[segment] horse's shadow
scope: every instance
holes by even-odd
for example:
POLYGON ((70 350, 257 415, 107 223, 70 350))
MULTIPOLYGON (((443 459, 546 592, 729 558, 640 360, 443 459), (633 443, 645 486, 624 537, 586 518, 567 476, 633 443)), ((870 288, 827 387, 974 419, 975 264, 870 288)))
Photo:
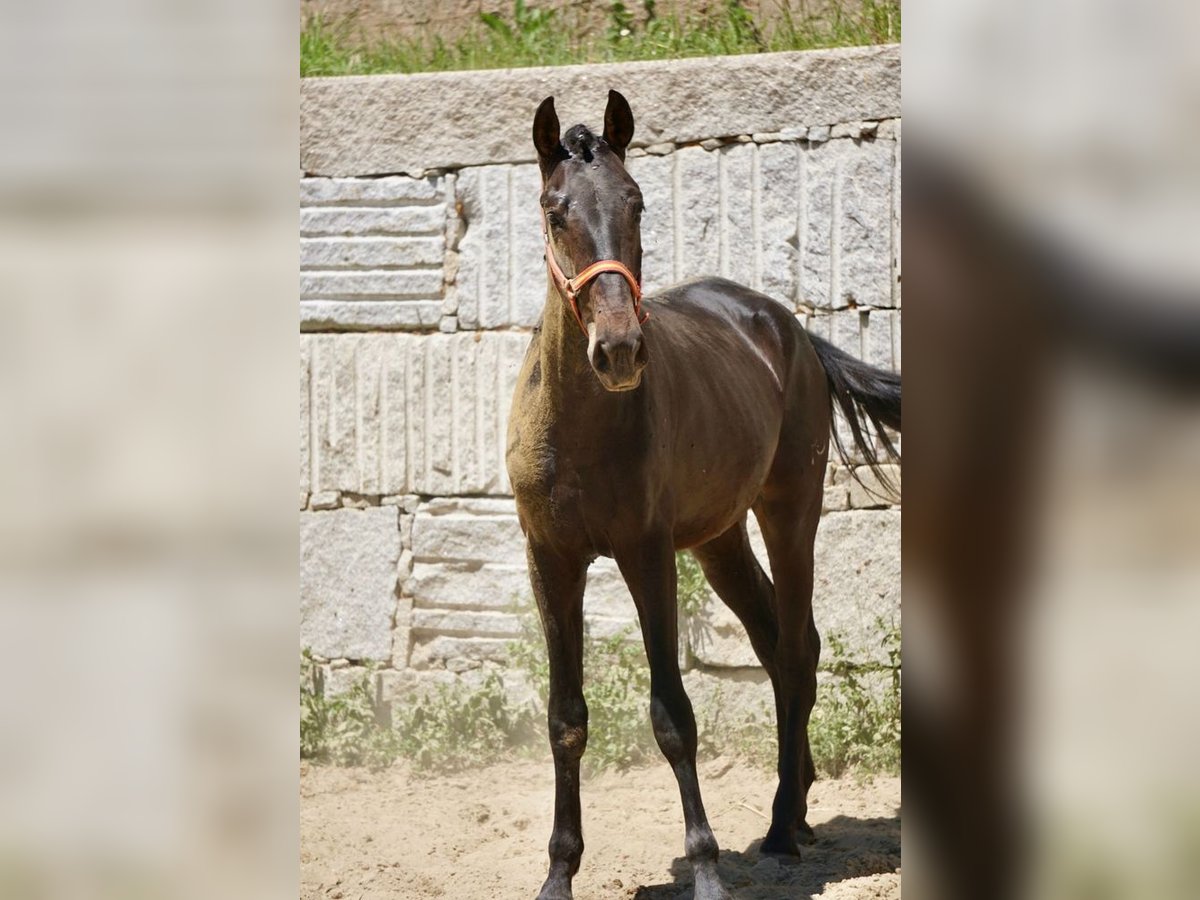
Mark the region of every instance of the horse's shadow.
MULTIPOLYGON (((753 841, 744 851, 721 850, 719 872, 725 886, 736 900, 800 900, 821 894, 827 885, 851 878, 896 871, 900 866, 900 820, 898 816, 863 819, 840 816, 815 827, 815 843, 802 847, 801 861, 781 863, 778 859, 759 854, 760 840, 753 841)), ((639 887, 631 900, 691 900, 693 883, 690 864, 680 856, 670 866, 673 882, 639 887)))

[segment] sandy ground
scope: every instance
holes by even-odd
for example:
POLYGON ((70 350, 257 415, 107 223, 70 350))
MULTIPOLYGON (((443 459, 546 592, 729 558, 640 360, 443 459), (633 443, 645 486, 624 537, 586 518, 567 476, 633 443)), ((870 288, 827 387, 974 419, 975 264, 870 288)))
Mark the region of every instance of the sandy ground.
MULTIPOLYGON (((549 760, 500 763, 475 773, 441 777, 414 776, 402 765, 380 773, 301 765, 301 900, 384 900, 443 898, 447 900, 533 900, 544 877, 552 816, 553 770, 549 760)), ((722 851, 719 870, 736 900, 772 900, 818 896, 832 900, 892 900, 900 897, 900 784, 898 779, 818 781, 810 795, 810 819, 817 836, 798 864, 784 865, 758 854, 774 785, 771 775, 719 759, 701 766, 705 803, 722 851)), ((584 780, 582 797, 586 851, 574 884, 576 900, 686 900, 692 897, 690 868, 683 858, 682 812, 674 780, 666 763, 622 773, 610 773, 584 780)))

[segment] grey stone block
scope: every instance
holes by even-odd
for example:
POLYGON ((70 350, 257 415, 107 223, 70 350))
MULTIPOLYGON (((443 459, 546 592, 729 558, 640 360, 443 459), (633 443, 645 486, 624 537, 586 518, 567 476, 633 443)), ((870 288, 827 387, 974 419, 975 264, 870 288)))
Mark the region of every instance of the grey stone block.
POLYGON ((835 484, 826 486, 823 496, 822 513, 833 511, 842 511, 850 508, 849 491, 848 486, 835 484))
POLYGON ((802 195, 803 153, 795 142, 769 144, 758 148, 759 168, 759 201, 761 290, 793 309, 796 303, 801 236, 800 201, 802 195))
POLYGON ((401 550, 396 509, 383 507, 363 510, 344 509, 317 513, 300 513, 300 602, 301 644, 323 657, 383 661, 392 657, 392 621, 396 608, 396 565, 401 550))
POLYGON ((614 561, 607 558, 600 558, 593 562, 589 569, 584 601, 585 614, 592 618, 604 618, 626 624, 637 625, 637 613, 627 587, 614 561))
POLYGON ((418 300, 386 301, 361 299, 347 301, 325 300, 302 300, 300 304, 300 328, 305 331, 414 331, 429 330, 437 326, 441 317, 441 302, 437 300, 418 300))
POLYGON ((434 270, 417 269, 396 271, 358 271, 302 272, 300 278, 301 296, 306 299, 343 298, 358 296, 386 299, 423 298, 440 298, 442 287, 442 274, 440 269, 434 270))
POLYGON ((553 93, 564 128, 579 121, 600 127, 608 86, 618 83, 632 106, 637 121, 636 146, 673 142, 688 143, 728 135, 781 131, 798 123, 822 124, 897 117, 900 113, 900 46, 888 46, 516 70, 306 79, 301 84, 301 169, 313 175, 369 175, 514 162, 531 162, 535 156, 528 131, 538 102, 553 93))
MULTIPOLYGON (((686 278, 720 274, 768 293, 792 309, 799 303, 818 308, 891 307, 895 293, 893 233, 899 226, 895 210, 891 144, 836 141, 814 146, 792 142, 768 144, 732 143, 712 152, 693 145, 665 157, 647 156, 628 160, 629 171, 641 187, 646 205, 642 226, 643 282, 649 294, 686 278)), ((490 166, 465 171, 457 181, 469 230, 462 241, 458 279, 447 297, 465 328, 502 328, 532 324, 546 296, 546 278, 536 206, 537 180, 534 166, 490 166)))
POLYGON ((518 617, 511 613, 471 610, 434 610, 417 608, 413 611, 411 628, 421 632, 433 632, 450 635, 454 634, 474 637, 513 638, 520 634, 520 625, 518 617))
POLYGON ((444 562, 414 562, 412 574, 406 583, 405 590, 410 593, 418 607, 450 609, 455 608, 506 610, 524 606, 531 609, 532 595, 527 569, 521 556, 508 562, 488 564, 444 562))
POLYGON ((317 492, 335 490, 367 495, 506 493, 504 451, 508 412, 517 371, 529 338, 521 334, 475 334, 459 332, 451 335, 313 335, 308 346, 309 386, 301 386, 302 408, 311 396, 310 490, 317 492))
POLYGON ((414 669, 445 669, 452 672, 463 672, 479 668, 485 663, 505 663, 508 659, 511 640, 502 638, 456 637, 439 635, 426 638, 415 636, 408 664, 414 669))
POLYGON ((728 721, 731 716, 762 721, 774 722, 774 699, 773 690, 768 677, 762 668, 744 669, 695 670, 685 673, 683 677, 684 685, 695 711, 698 722, 701 726, 716 710, 720 709, 722 719, 728 721))
POLYGON ((897 368, 894 353, 895 340, 893 334, 893 325, 898 319, 900 313, 890 310, 874 309, 866 313, 862 322, 862 359, 874 366, 893 371, 897 368))
POLYGON ((306 507, 312 481, 311 472, 311 428, 312 424, 309 387, 311 375, 311 343, 308 337, 301 335, 300 340, 299 399, 299 450, 300 454, 299 483, 302 498, 301 509, 306 507))
POLYGON ((880 634, 875 619, 898 623, 900 618, 901 568, 900 511, 896 510, 862 511, 831 513, 823 517, 818 533, 815 552, 814 611, 819 629, 823 635, 839 634, 846 640, 853 658, 863 661, 888 662, 886 655, 879 646, 880 634))
POLYGON ((675 262, 674 213, 675 203, 674 172, 677 158, 677 153, 670 156, 650 156, 630 161, 627 168, 641 190, 645 208, 642 219, 642 244, 643 252, 642 267, 643 285, 646 292, 651 294, 672 284, 677 280, 675 262))
POLYGON ((484 515, 461 513, 434 517, 418 510, 413 528, 413 550, 415 562, 503 563, 523 559, 525 542, 515 515, 484 515))
POLYGON ((335 490, 333 491, 323 491, 315 492, 310 495, 310 505, 311 509, 319 511, 336 509, 341 506, 340 499, 340 493, 335 490))
POLYGON ((460 324, 466 328, 496 328, 514 325, 531 326, 537 319, 545 302, 547 285, 539 205, 540 177, 536 166, 485 166, 462 171, 455 184, 466 230, 458 245, 459 263, 456 286, 460 324))
POLYGON ((735 615, 716 596, 710 596, 698 614, 689 619, 687 629, 691 653, 699 663, 709 667, 730 667, 735 668, 754 667, 760 665, 742 625, 735 615))
POLYGON ((755 206, 758 201, 758 149, 750 144, 737 143, 724 146, 717 154, 719 184, 722 197, 719 243, 719 274, 755 289, 760 289, 762 280, 760 272, 760 249, 756 242, 755 206))
MULTIPOLYGON (((849 504, 854 509, 869 509, 897 505, 899 500, 892 498, 882 478, 867 466, 859 466, 856 471, 857 479, 852 478, 848 480, 849 504)), ((900 465, 886 464, 881 467, 884 478, 898 490, 902 482, 900 465)))
POLYGON ((444 236, 370 237, 344 237, 301 238, 301 266, 308 269, 388 266, 441 265, 445 252, 444 236))
POLYGON ((848 144, 839 168, 837 186, 839 201, 835 210, 836 245, 839 249, 832 304, 839 308, 853 302, 860 306, 891 307, 892 227, 892 184, 893 148, 887 143, 866 142, 859 145, 848 144))
MULTIPOLYGON (((830 512, 821 518, 815 546, 813 610, 817 627, 822 635, 838 635, 846 641, 851 659, 863 662, 888 662, 879 646, 880 632, 876 625, 877 616, 888 622, 898 622, 900 617, 900 509, 830 512)), ((728 631, 723 635, 693 635, 693 650, 702 661, 696 640, 708 640, 716 653, 714 666, 729 665, 721 660, 757 666, 747 640, 743 656, 735 656, 736 641, 719 642, 741 627, 721 608, 712 612, 713 620, 728 631)), ((769 562, 756 519, 751 515, 748 521, 751 544, 764 570, 770 575, 769 562)))
POLYGON ((675 269, 676 281, 691 277, 718 274, 720 262, 720 190, 717 154, 697 147, 684 147, 675 154, 677 193, 675 199, 677 205, 675 245, 677 251, 675 269))
POLYGON ((377 178, 324 178, 320 177, 302 178, 300 184, 300 197, 302 205, 395 203, 405 201, 415 203, 431 203, 440 199, 444 192, 444 180, 436 177, 416 178, 400 176, 377 178))
POLYGON ((305 236, 337 235, 366 236, 377 234, 396 234, 436 235, 443 233, 445 214, 441 206, 400 206, 396 207, 370 207, 358 208, 320 207, 302 208, 300 215, 301 234, 305 236))

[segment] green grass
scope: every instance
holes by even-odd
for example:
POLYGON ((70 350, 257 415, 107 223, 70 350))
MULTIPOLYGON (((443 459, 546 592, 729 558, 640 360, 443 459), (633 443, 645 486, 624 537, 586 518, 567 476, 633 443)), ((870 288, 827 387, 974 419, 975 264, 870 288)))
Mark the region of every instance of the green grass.
POLYGON ((302 77, 502 68, 693 57, 878 44, 900 41, 900 0, 868 0, 848 13, 837 3, 826 17, 798 19, 785 14, 771 27, 761 24, 740 0, 728 0, 707 16, 657 16, 653 0, 642 0, 646 19, 641 24, 624 2, 609 3, 606 29, 596 33, 584 32, 556 10, 540 9, 516 0, 511 15, 482 14, 475 28, 451 41, 432 30, 418 37, 366 39, 352 18, 335 21, 311 15, 303 25, 300 43, 300 65, 302 77))
MULTIPOLYGON (((546 753, 545 702, 550 682, 546 648, 535 610, 522 608, 523 633, 509 645, 509 664, 534 689, 535 702, 515 703, 497 673, 476 684, 459 683, 383 703, 375 686, 375 673, 369 666, 344 694, 327 696, 321 669, 307 651, 302 653, 300 678, 301 758, 321 763, 379 768, 405 758, 419 771, 455 771, 505 753, 546 753)), ((848 646, 835 635, 826 636, 822 667, 829 677, 822 680, 808 730, 817 770, 824 776, 892 774, 899 772, 901 728, 900 633, 896 625, 878 619, 875 632, 889 662, 864 664, 851 660, 848 646)), ((661 758, 649 722, 650 675, 642 645, 632 629, 607 637, 584 636, 585 697, 589 708, 589 738, 583 765, 590 773, 657 761, 661 758)), ((757 708, 744 708, 718 690, 696 709, 701 757, 733 756, 769 771, 775 767, 777 750, 774 709, 765 702, 757 708)), ((680 554, 681 582, 690 581, 687 595, 698 595, 703 587, 702 575, 690 554, 680 554)))

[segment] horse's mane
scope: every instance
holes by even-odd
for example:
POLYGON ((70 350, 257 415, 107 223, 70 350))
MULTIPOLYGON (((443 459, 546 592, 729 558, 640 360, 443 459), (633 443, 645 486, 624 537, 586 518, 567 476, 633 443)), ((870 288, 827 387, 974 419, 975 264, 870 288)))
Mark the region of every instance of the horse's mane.
POLYGON ((601 138, 597 137, 586 125, 578 124, 569 129, 563 137, 562 142, 567 151, 574 157, 579 157, 585 162, 591 162, 601 142, 601 138))

